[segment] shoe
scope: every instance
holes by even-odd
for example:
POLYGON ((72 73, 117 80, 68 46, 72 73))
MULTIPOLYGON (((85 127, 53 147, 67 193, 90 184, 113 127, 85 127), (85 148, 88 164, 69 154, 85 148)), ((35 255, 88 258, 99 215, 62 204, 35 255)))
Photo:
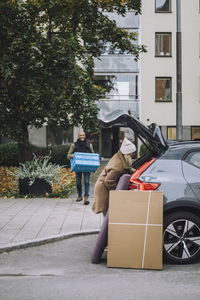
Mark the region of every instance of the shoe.
POLYGON ((78 197, 76 201, 77 202, 79 202, 83 200, 82 196, 78 195, 78 197))
POLYGON ((88 196, 85 196, 84 199, 84 205, 88 205, 90 202, 88 200, 88 196))

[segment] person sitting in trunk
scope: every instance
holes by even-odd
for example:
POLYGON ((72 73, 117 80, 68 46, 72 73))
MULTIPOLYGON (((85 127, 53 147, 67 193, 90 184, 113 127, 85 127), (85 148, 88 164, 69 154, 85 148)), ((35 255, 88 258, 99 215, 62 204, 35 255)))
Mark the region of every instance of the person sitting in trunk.
POLYGON ((96 214, 101 213, 105 215, 108 209, 109 203, 109 190, 115 190, 119 179, 123 174, 129 173, 134 171, 132 168, 133 158, 135 155, 136 149, 135 145, 131 142, 125 137, 123 141, 119 151, 113 156, 104 169, 97 180, 94 190, 94 201, 92 205, 92 209, 96 214))
MULTIPOLYGON (((91 153, 95 153, 94 152, 92 144, 87 142, 85 132, 82 130, 80 130, 78 136, 77 141, 71 145, 67 157, 69 160, 74 157, 73 156, 75 152, 91 153)), ((82 193, 82 177, 84 177, 84 204, 87 205, 90 203, 88 199, 89 198, 90 178, 90 172, 75 172, 76 174, 76 184, 78 196, 76 200, 78 202, 83 200, 82 193)))

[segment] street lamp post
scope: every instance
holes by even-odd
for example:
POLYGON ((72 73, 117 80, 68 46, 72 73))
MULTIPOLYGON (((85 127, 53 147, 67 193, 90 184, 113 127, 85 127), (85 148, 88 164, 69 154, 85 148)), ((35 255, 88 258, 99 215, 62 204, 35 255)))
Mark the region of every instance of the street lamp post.
POLYGON ((176 11, 177 23, 176 42, 176 82, 177 80, 176 87, 176 136, 177 140, 182 140, 182 63, 181 34, 181 0, 176 0, 176 11))

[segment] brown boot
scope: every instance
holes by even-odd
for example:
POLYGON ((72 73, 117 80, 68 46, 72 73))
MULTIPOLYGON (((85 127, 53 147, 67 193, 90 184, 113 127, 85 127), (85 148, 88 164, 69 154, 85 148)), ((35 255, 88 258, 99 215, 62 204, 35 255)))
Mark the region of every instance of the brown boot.
POLYGON ((82 196, 80 195, 78 195, 78 197, 76 201, 77 202, 79 202, 83 200, 82 196))
POLYGON ((88 200, 88 196, 85 196, 84 199, 84 205, 88 205, 90 202, 88 200))

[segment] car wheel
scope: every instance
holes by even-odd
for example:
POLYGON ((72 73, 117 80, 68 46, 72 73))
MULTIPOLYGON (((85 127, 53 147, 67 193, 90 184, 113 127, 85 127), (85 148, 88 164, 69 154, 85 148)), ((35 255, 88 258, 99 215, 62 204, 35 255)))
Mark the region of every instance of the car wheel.
POLYGON ((200 256, 200 220, 194 213, 187 212, 181 211, 183 212, 176 212, 171 214, 164 217, 164 222, 163 245, 164 258, 169 262, 179 264, 183 264, 192 263, 197 260, 200 256))

